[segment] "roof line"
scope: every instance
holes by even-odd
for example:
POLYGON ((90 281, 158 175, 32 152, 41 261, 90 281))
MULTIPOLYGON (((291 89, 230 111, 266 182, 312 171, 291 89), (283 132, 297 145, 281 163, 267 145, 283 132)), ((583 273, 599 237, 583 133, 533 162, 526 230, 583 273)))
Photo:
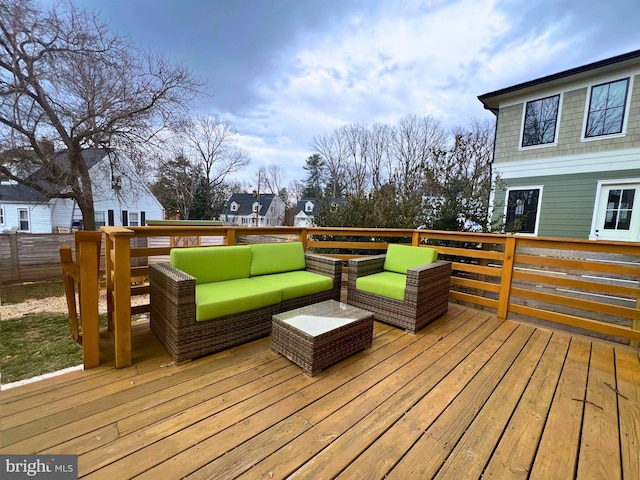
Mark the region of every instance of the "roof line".
POLYGON ((601 60, 577 67, 535 79, 481 95, 477 97, 484 105, 486 109, 492 110, 486 105, 485 100, 489 98, 517 91, 526 88, 542 84, 567 77, 597 69, 640 57, 640 50, 635 50, 620 55, 601 60))

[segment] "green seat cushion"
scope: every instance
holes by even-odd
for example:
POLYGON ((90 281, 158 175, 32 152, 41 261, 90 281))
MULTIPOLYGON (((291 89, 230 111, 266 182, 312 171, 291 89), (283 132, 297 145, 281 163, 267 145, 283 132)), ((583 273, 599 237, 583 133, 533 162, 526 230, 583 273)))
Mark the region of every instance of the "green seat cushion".
POLYGON ((255 276, 300 270, 304 270, 306 266, 303 247, 301 242, 283 242, 281 243, 272 243, 254 244, 249 246, 251 253, 251 259, 250 276, 255 276))
POLYGON ((170 251, 170 264, 196 278, 196 285, 249 277, 251 257, 251 252, 248 246, 214 246, 210 247, 176 248, 170 251))
POLYGON ((258 282, 262 282, 275 288, 280 288, 283 301, 301 297, 307 295, 328 291, 333 288, 333 282, 331 278, 323 275, 305 271, 288 272, 254 277, 251 279, 258 282))
POLYGON ((387 271, 360 277, 356 280, 356 289, 365 292, 377 295, 404 301, 405 299, 406 279, 406 275, 397 273, 387 271))
POLYGON ((419 247, 397 244, 389 244, 383 268, 386 271, 406 274, 408 269, 418 266, 432 263, 437 260, 437 250, 431 248, 419 247))
POLYGON ((208 320, 226 315, 235 314, 279 303, 281 298, 280 290, 267 284, 258 282, 248 278, 196 285, 196 321, 208 320))

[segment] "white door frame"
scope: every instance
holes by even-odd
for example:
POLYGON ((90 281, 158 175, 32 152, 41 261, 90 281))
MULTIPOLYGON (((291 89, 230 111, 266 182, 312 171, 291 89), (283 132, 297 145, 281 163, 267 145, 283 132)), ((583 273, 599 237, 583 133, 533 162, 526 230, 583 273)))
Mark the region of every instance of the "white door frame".
POLYGON ((591 228, 589 238, 591 240, 615 240, 610 238, 605 238, 600 230, 598 224, 600 211, 600 206, 602 199, 602 192, 604 188, 617 187, 624 188, 627 186, 637 185, 638 189, 637 193, 634 199, 634 206, 632 216, 632 226, 629 232, 630 238, 626 239, 615 239, 625 241, 640 241, 640 178, 627 178, 622 179, 598 180, 593 212, 591 228))

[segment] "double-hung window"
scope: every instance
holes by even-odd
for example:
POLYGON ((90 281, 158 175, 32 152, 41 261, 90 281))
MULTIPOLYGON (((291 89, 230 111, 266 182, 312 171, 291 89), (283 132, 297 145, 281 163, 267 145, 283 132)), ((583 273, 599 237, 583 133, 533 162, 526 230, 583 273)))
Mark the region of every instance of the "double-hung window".
POLYGON ((614 134, 618 134, 623 132, 626 105, 630 78, 623 79, 593 86, 591 89, 585 131, 585 138, 614 134))
POLYGON ((26 208, 19 208, 18 213, 19 231, 26 232, 30 231, 29 210, 26 208))
POLYGON ((0 226, 4 225, 5 223, 4 207, 0 207, 0 226))
POLYGON ((560 94, 536 100, 527 102, 525 106, 523 126, 522 140, 521 147, 527 147, 555 143, 559 111, 560 94))
POLYGON ((106 217, 105 212, 95 212, 95 216, 94 216, 97 229, 103 226, 106 226, 106 217))

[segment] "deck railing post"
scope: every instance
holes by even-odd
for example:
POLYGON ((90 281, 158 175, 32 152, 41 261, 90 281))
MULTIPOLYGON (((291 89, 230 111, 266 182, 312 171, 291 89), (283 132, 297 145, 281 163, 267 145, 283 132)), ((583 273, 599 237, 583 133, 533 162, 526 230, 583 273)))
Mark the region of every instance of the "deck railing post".
POLYGON ((82 329, 82 344, 84 369, 100 365, 99 336, 99 263, 101 232, 77 231, 75 235, 76 253, 76 260, 79 267, 79 306, 82 329))
POLYGON ((132 362, 131 353, 131 253, 130 240, 134 233, 133 231, 122 227, 103 227, 103 231, 107 234, 107 242, 105 251, 107 270, 107 302, 109 322, 114 338, 115 360, 115 368, 121 368, 130 366, 132 362))
POLYGON ((499 294, 499 300, 498 304, 497 317, 503 320, 507 318, 510 299, 510 294, 512 283, 513 271, 516 248, 516 236, 511 236, 506 239, 502 270, 501 283, 499 294))
POLYGON ((236 237, 235 232, 236 234, 235 228, 227 228, 225 238, 225 245, 229 246, 231 245, 235 245, 236 239, 236 237))

